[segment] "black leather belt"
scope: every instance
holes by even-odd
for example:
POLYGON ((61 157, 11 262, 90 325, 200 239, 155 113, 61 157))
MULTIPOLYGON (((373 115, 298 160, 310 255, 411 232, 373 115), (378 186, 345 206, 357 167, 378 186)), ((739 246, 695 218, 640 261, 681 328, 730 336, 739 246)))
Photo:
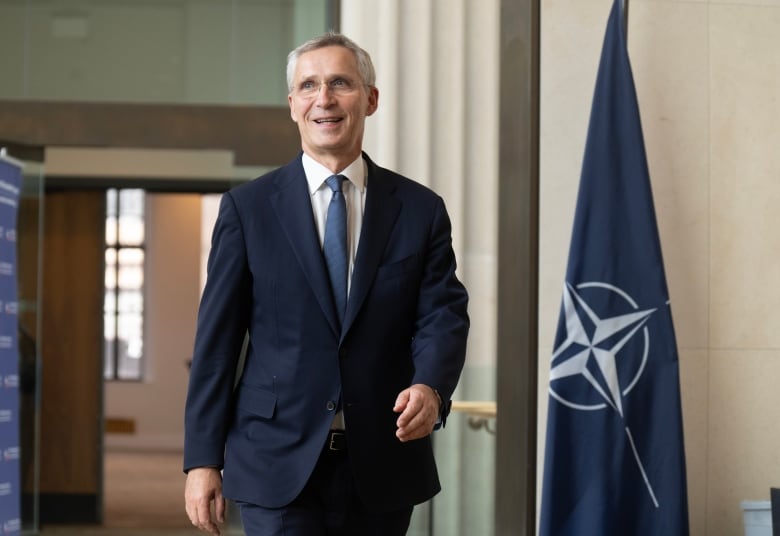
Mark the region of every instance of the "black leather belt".
POLYGON ((330 430, 326 438, 324 449, 327 453, 333 454, 346 453, 347 445, 345 430, 330 430))

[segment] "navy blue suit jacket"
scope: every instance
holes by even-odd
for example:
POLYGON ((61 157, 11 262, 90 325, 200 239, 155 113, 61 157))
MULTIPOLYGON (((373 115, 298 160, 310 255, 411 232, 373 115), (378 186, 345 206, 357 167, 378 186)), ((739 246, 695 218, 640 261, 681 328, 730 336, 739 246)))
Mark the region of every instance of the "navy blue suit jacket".
POLYGON ((423 186, 375 164, 366 156, 368 175, 364 215, 343 328, 338 327, 326 267, 317 234, 306 180, 300 156, 289 164, 224 194, 213 234, 207 282, 201 303, 186 407, 184 469, 210 465, 223 468, 223 492, 226 497, 267 507, 283 507, 295 498, 309 478, 322 449, 339 400, 346 420, 349 460, 361 498, 372 511, 388 510, 423 502, 440 490, 430 437, 403 443, 395 437, 397 415, 392 410, 398 392, 418 382, 436 388, 446 404, 455 388, 464 362, 468 328, 467 293, 456 277, 449 219, 442 198, 423 186), (240 349, 246 331, 251 337, 241 377, 236 378, 240 349))

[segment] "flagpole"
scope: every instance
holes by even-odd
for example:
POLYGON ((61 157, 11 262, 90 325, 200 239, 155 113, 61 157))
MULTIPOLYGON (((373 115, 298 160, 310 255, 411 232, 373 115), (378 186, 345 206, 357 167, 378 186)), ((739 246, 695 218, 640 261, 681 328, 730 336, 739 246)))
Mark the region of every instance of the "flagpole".
POLYGON ((621 0, 622 11, 623 19, 623 26, 624 34, 627 41, 628 25, 628 16, 629 0, 621 0))

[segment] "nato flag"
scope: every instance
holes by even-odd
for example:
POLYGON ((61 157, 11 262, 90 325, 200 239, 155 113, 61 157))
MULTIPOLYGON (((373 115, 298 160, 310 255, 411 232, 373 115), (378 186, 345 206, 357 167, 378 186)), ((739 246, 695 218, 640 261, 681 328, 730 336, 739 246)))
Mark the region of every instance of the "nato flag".
POLYGON ((675 536, 688 534, 687 494, 677 352, 636 97, 628 56, 620 0, 615 0, 609 17, 592 106, 559 321, 550 367, 549 404, 539 536, 675 536))

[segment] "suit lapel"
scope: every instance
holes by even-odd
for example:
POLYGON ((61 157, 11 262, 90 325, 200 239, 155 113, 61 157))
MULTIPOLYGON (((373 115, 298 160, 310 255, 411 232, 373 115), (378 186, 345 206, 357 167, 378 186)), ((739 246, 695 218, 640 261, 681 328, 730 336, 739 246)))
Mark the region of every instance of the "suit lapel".
POLYGON ((306 178, 300 157, 282 168, 276 181, 278 189, 271 197, 270 201, 283 230, 320 305, 335 333, 339 333, 338 318, 333 300, 326 268, 315 226, 306 178))
POLYGON ((365 154, 368 165, 368 177, 366 198, 363 222, 353 272, 342 334, 342 338, 352 324, 365 299, 381 260, 401 207, 399 200, 393 194, 395 187, 386 172, 376 166, 365 154))

